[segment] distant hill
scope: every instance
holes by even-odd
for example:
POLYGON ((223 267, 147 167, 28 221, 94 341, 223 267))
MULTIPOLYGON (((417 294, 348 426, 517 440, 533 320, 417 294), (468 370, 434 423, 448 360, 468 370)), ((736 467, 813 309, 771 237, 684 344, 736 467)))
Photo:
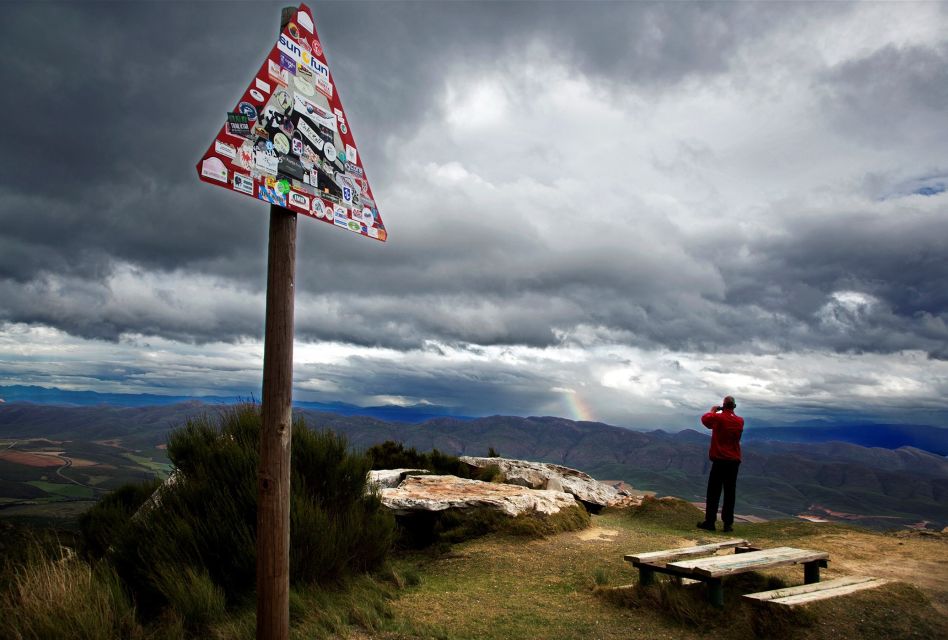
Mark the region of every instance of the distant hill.
MULTIPOLYGON (((624 480, 637 488, 702 501, 709 466, 707 433, 690 430, 673 433, 662 431, 640 432, 595 422, 578 422, 562 418, 496 416, 472 419, 441 417, 419 423, 399 422, 306 409, 299 410, 313 426, 331 428, 346 435, 354 446, 363 448, 389 439, 423 450, 437 449, 450 454, 485 455, 491 446, 503 456, 563 464, 589 472, 595 477, 624 480)), ((938 527, 948 526, 948 459, 914 447, 874 448, 843 442, 787 442, 759 438, 748 428, 739 483, 737 512, 769 517, 807 514, 864 523, 873 526, 896 526, 926 521, 938 527)), ((120 437, 125 447, 148 449, 164 441, 168 428, 182 424, 188 415, 219 410, 218 406, 191 402, 163 407, 67 407, 12 403, 0 406, 0 438, 45 437, 55 440, 95 440, 120 437)))
MULTIPOLYGON (((134 407, 153 407, 168 406, 191 402, 196 402, 212 405, 227 405, 254 399, 252 394, 241 396, 179 396, 148 394, 104 393, 89 391, 77 391, 35 386, 10 385, 0 387, 0 397, 8 403, 27 402, 35 404, 79 407, 83 406, 134 407)), ((293 406, 348 416, 361 416, 415 423, 438 417, 449 416, 465 419, 448 408, 431 405, 402 406, 392 405, 365 407, 343 403, 297 402, 293 406)))
POLYGON ((757 429, 748 429, 744 437, 748 441, 768 440, 810 443, 836 441, 846 442, 867 447, 878 447, 893 449, 908 446, 928 451, 943 456, 948 456, 948 428, 919 425, 861 423, 840 425, 830 424, 818 424, 802 426, 772 427, 757 429))

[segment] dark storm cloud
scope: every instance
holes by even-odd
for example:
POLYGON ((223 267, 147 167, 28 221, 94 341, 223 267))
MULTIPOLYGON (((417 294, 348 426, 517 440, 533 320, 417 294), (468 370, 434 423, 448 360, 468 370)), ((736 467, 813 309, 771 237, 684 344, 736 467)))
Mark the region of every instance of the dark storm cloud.
POLYGON ((231 46, 226 35, 242 26, 239 16, 209 4, 189 5, 189 11, 173 10, 183 5, 126 3, 8 4, 0 46, 2 87, 17 87, 16 97, 9 103, 17 116, 6 132, 0 212, 6 244, 20 247, 0 254, 0 276, 25 282, 44 272, 78 275, 100 281, 116 259, 154 268, 173 268, 183 264, 233 260, 236 255, 255 255, 259 244, 253 234, 258 218, 240 201, 225 206, 214 195, 190 187, 195 163, 219 121, 220 110, 203 110, 204 105, 228 105, 247 79, 245 72, 267 47, 267 33, 243 34, 249 45, 242 49, 231 46), (212 22, 221 28, 222 39, 210 40, 207 29, 212 22))
MULTIPOLYGON (((261 204, 198 184, 193 166, 274 39, 279 6, 238 3, 34 3, 9 5, 0 32, 0 86, 18 88, 5 138, 0 193, 0 320, 52 325, 75 335, 114 340, 126 332, 156 335, 184 341, 232 340, 260 334, 267 211, 261 204), (194 276, 204 276, 205 289, 187 288, 194 276)), ((555 345, 580 326, 609 339, 641 346, 711 351, 760 341, 783 346, 887 351, 908 348, 944 353, 946 224, 942 215, 896 218, 878 223, 859 216, 788 228, 780 240, 735 237, 735 251, 746 250, 747 259, 709 255, 699 238, 666 222, 640 202, 627 204, 643 224, 607 236, 586 237, 578 227, 568 250, 554 248, 528 224, 514 232, 483 214, 478 203, 447 187, 413 201, 426 219, 395 225, 386 247, 300 220, 298 336, 412 350, 431 338, 451 343, 555 345), (870 294, 876 302, 851 308, 832 297, 841 290, 870 294)), ((687 79, 727 73, 741 45, 813 15, 849 12, 849 5, 782 5, 780 10, 744 3, 377 3, 319 3, 312 9, 377 194, 396 191, 404 159, 388 145, 442 114, 438 103, 449 74, 471 74, 516 62, 531 41, 540 42, 575 73, 609 88, 656 94, 687 79)), ((908 126, 903 113, 919 115, 929 127, 945 102, 945 49, 886 49, 829 70, 818 80, 835 115, 860 136, 908 126)))
MULTIPOLYGON (((107 271, 112 258, 163 270, 196 264, 201 270, 244 277, 250 272, 241 256, 258 256, 264 214, 250 202, 196 188, 192 168, 220 121, 273 41, 279 4, 213 3, 25 3, 7 5, 0 47, 2 87, 16 87, 16 97, 9 102, 13 118, 6 132, 0 217, 7 246, 0 259, 0 276, 28 282, 37 272, 66 270, 95 279, 107 271)), ((542 38, 590 72, 623 82, 674 82, 688 74, 721 71, 741 32, 773 21, 774 15, 734 5, 697 5, 685 13, 664 5, 610 4, 424 3, 321 3, 313 7, 351 116, 360 126, 363 154, 381 158, 386 133, 425 119, 450 67, 462 64, 474 70, 496 64, 502 53, 532 38, 542 38)), ((390 163, 376 162, 376 174, 384 181, 390 163)))
POLYGON ((842 350, 890 352, 902 349, 921 349, 938 358, 948 357, 948 291, 944 285, 948 278, 948 221, 942 211, 923 213, 906 208, 884 217, 866 213, 853 213, 796 223, 792 236, 749 244, 751 265, 723 265, 730 284, 727 301, 740 305, 755 305, 795 321, 790 332, 774 332, 770 337, 791 348, 796 343, 842 350), (831 294, 843 292, 869 295, 873 301, 864 305, 840 305, 831 294))

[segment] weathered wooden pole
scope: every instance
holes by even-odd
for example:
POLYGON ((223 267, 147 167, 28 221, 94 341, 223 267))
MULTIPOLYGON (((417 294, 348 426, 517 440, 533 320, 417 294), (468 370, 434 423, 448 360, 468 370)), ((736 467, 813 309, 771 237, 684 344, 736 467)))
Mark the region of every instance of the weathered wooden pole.
MULTIPOLYGON (((257 539, 257 640, 289 640, 289 564, 293 357, 296 241, 297 213, 276 205, 270 205, 262 399, 262 426, 258 475, 257 539)), ((296 7, 285 7, 281 13, 281 33, 296 11, 296 7)))

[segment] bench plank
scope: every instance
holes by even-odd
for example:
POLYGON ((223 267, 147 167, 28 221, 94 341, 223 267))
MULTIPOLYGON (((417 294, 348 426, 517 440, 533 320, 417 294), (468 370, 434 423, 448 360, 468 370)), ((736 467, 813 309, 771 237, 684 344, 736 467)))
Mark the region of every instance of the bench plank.
POLYGON ((625 555, 624 559, 634 564, 643 563, 661 563, 694 556, 707 555, 723 549, 747 545, 749 541, 742 539, 730 539, 724 541, 696 546, 642 553, 625 555))
POLYGON ((670 569, 715 578, 744 572, 790 564, 797 564, 829 559, 829 554, 824 552, 786 547, 775 548, 739 554, 677 561, 666 565, 670 569))
POLYGON ((786 606, 795 606, 818 600, 844 595, 866 589, 874 588, 888 583, 888 580, 862 576, 850 576, 818 583, 744 595, 743 597, 750 600, 786 606))

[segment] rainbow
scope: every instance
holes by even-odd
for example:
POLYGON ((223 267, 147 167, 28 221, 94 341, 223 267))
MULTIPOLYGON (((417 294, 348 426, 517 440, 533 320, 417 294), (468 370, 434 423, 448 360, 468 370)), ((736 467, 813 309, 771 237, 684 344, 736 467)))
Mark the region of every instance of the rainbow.
POLYGON ((573 419, 577 421, 595 421, 595 417, 593 412, 587 401, 574 389, 568 392, 564 392, 564 399, 573 419))

